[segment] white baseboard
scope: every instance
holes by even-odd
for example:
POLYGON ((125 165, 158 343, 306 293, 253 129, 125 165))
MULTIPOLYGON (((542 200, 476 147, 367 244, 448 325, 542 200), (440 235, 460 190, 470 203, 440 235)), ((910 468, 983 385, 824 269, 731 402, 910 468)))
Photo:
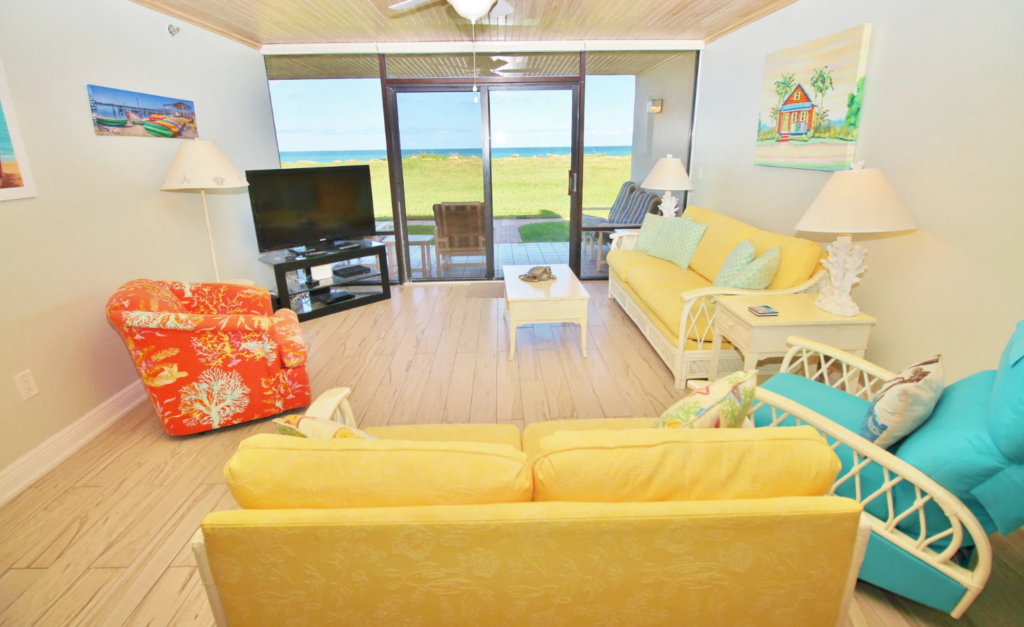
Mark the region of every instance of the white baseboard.
POLYGON ((136 381, 109 398, 101 404, 15 461, 0 472, 0 507, 98 435, 113 423, 149 397, 141 381, 136 381))

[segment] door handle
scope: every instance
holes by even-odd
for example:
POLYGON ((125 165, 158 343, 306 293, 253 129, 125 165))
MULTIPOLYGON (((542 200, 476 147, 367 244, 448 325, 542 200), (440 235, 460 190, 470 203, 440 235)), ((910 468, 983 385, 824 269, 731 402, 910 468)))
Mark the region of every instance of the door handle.
POLYGON ((574 171, 570 170, 569 173, 569 184, 568 195, 571 195, 576 192, 577 188, 577 175, 574 171))

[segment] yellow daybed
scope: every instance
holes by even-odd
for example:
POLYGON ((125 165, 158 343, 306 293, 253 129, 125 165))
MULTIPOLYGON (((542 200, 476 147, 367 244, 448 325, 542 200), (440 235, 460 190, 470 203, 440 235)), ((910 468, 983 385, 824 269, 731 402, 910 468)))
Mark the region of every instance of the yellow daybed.
MULTIPOLYGON (((614 298, 636 324, 674 375, 676 389, 684 389, 688 379, 707 378, 710 362, 712 330, 715 309, 712 296, 818 292, 829 275, 820 264, 823 253, 820 245, 805 239, 760 230, 714 211, 691 205, 684 214, 694 221, 708 225, 687 269, 683 269, 671 262, 656 258, 634 249, 637 231, 612 234, 612 250, 608 253, 609 275, 609 298, 614 298), (781 265, 767 290, 755 291, 711 286, 726 258, 736 245, 747 239, 751 240, 758 256, 774 246, 780 247, 781 265)), ((743 369, 743 358, 725 343, 718 367, 720 373, 743 369)))
MULTIPOLYGON (((869 531, 858 502, 827 495, 841 464, 825 440, 811 428, 771 429, 672 430, 644 428, 650 420, 546 422, 530 425, 522 436, 510 425, 426 425, 369 428, 379 440, 313 440, 265 434, 246 440, 225 469, 229 487, 243 509, 209 514, 193 540, 193 549, 218 627, 440 626, 621 625, 712 627, 717 625, 818 626, 844 625, 869 531)), ((318 417, 344 419, 345 390, 331 391, 340 411, 317 404, 318 417)))

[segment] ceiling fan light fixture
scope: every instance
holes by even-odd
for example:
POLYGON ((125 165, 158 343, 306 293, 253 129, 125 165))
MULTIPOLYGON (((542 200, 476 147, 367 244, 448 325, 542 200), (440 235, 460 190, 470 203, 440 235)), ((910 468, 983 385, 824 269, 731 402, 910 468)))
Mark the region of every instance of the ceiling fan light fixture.
POLYGON ((474 22, 487 15, 495 3, 495 0, 448 0, 451 5, 458 14, 463 17, 474 22))

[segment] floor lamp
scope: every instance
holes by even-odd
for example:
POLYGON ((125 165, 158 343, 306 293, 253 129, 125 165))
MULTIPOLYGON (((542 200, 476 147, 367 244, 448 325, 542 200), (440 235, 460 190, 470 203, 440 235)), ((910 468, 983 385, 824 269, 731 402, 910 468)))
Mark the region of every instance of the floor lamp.
POLYGON ((221 282, 217 263, 209 217, 206 196, 206 189, 222 189, 246 187, 248 184, 243 176, 231 163, 214 142, 198 139, 182 142, 171 164, 160 191, 190 191, 199 190, 202 200, 213 265, 217 282, 221 282))

